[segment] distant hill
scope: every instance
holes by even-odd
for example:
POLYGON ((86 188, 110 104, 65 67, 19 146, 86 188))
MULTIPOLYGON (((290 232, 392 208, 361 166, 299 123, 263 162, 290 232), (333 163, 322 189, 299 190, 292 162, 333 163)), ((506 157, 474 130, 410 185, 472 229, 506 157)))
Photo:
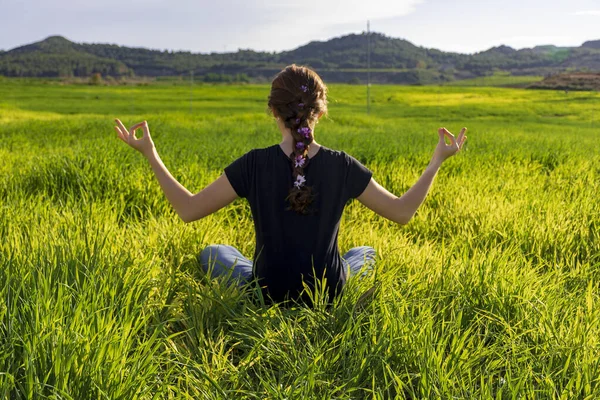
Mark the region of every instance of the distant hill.
POLYGON ((575 90, 596 91, 600 90, 600 73, 563 73, 550 76, 539 82, 533 84, 529 86, 530 88, 541 89, 564 90, 575 90))
POLYGON ((86 45, 77 44, 59 36, 53 36, 39 42, 23 46, 0 54, 0 74, 12 77, 17 76, 40 77, 77 76, 88 76, 93 73, 98 72, 104 75, 119 76, 130 75, 134 73, 127 65, 111 58, 98 56, 86 50, 86 45))
POLYGON ((600 40, 595 40, 597 41, 589 41, 585 42, 582 46, 584 48, 596 49, 600 49, 600 40))
MULTIPOLYGON (((278 53, 260 52, 240 49, 236 52, 207 54, 176 51, 162 51, 143 48, 131 48, 110 44, 96 44, 74 43, 61 36, 54 36, 41 41, 0 53, 0 75, 12 77, 87 77, 94 73, 115 77, 147 76, 151 77, 189 75, 192 70, 197 79, 216 79, 236 75, 255 80, 268 80, 284 66, 293 63, 311 65, 329 82, 362 82, 366 81, 367 47, 366 33, 342 36, 325 41, 314 41, 293 50, 278 53)), ((507 72, 513 75, 538 75, 545 76, 564 71, 580 70, 600 71, 600 40, 586 42, 580 47, 560 47, 549 45, 517 50, 507 46, 500 46, 472 55, 446 52, 417 46, 403 39, 393 38, 377 33, 371 33, 371 55, 372 77, 374 82, 387 83, 419 84, 438 83, 490 75, 499 71, 507 72)))

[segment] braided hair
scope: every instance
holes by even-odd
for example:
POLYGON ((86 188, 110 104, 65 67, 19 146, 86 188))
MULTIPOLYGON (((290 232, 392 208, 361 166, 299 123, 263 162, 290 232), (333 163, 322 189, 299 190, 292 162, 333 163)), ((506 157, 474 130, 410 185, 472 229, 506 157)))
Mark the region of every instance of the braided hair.
POLYGON ((314 139, 313 129, 317 122, 320 115, 327 112, 327 87, 316 73, 309 68, 292 64, 277 74, 272 83, 271 90, 268 100, 268 105, 271 112, 283 121, 286 128, 290 129, 293 139, 293 151, 289 156, 292 167, 292 179, 293 183, 286 199, 289 204, 289 209, 301 214, 307 214, 314 197, 312 188, 306 185, 304 170, 310 161, 308 154, 311 145, 314 139))

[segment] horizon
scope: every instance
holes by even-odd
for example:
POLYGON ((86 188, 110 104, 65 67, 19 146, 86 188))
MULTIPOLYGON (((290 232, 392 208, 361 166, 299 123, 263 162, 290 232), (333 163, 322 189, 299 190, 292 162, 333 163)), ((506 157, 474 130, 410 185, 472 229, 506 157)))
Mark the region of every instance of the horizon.
POLYGON ((224 0, 216 4, 203 1, 181 0, 170 1, 162 0, 107 0, 102 3, 82 3, 71 0, 33 0, 26 5, 18 0, 6 0, 0 18, 0 49, 7 51, 57 34, 77 43, 113 43, 121 46, 174 51, 187 51, 195 53, 230 53, 243 49, 272 53, 292 50, 313 41, 322 41, 366 30, 366 22, 370 19, 372 30, 394 38, 401 38, 421 47, 465 54, 472 54, 502 45, 518 49, 547 45, 562 47, 577 47, 588 40, 596 40, 598 35, 595 21, 600 14, 600 8, 595 0, 573 0, 567 4, 558 4, 541 0, 506 0, 500 7, 471 0, 459 0, 449 3, 442 0, 372 0, 368 2, 349 0, 342 4, 332 0, 322 0, 317 7, 305 7, 299 2, 280 3, 275 0, 224 0))
MULTIPOLYGON (((366 30, 361 32, 351 32, 328 38, 324 40, 313 40, 300 45, 293 48, 276 51, 258 50, 251 48, 239 48, 235 50, 218 52, 220 51, 203 52, 186 49, 181 49, 159 48, 143 46, 130 46, 119 43, 97 41, 97 42, 78 41, 61 34, 51 34, 41 39, 19 45, 9 49, 4 49, 0 48, 0 51, 8 52, 16 49, 36 43, 42 42, 53 37, 60 37, 67 40, 71 43, 93 45, 93 44, 104 45, 115 45, 130 48, 138 48, 152 51, 188 52, 194 54, 229 54, 241 51, 254 51, 260 53, 279 53, 293 51, 314 42, 324 42, 348 36, 366 34, 366 30)), ((370 33, 383 35, 391 39, 403 40, 408 42, 417 47, 438 50, 450 53, 455 53, 469 55, 475 54, 487 51, 494 48, 505 46, 517 50, 531 49, 537 47, 551 46, 558 47, 580 47, 586 42, 600 40, 595 38, 590 38, 585 40, 578 45, 568 46, 557 45, 552 43, 542 43, 531 46, 518 48, 505 44, 499 44, 473 53, 469 53, 449 51, 433 47, 427 47, 401 37, 396 37, 388 35, 382 32, 371 31, 370 33)))

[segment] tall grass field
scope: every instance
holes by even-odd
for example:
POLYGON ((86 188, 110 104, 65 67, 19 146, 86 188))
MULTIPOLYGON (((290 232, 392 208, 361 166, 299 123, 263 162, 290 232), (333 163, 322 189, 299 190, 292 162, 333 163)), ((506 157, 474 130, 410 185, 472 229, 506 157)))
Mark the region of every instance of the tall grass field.
POLYGON ((220 176, 224 167, 250 149, 279 143, 281 136, 273 119, 266 113, 267 85, 181 87, 165 85, 106 87, 57 85, 34 81, 6 80, 0 81, 0 399, 600 399, 600 94, 589 92, 564 92, 476 87, 415 87, 373 86, 370 115, 366 114, 364 86, 330 85, 330 115, 316 127, 317 142, 353 155, 374 172, 374 179, 399 196, 417 180, 432 155, 440 125, 457 134, 462 126, 469 127, 467 144, 461 153, 444 164, 425 203, 406 227, 384 220, 354 200, 347 205, 341 224, 339 243, 342 254, 353 246, 370 245, 377 250, 376 269, 363 279, 350 279, 344 293, 331 306, 319 301, 314 308, 266 306, 254 300, 250 289, 231 287, 202 275, 196 258, 206 244, 233 244, 250 258, 254 250, 254 229, 248 204, 242 198, 209 217, 188 225, 180 221, 165 199, 145 158, 117 139, 112 122, 117 116, 127 125, 147 119, 158 151, 173 175, 195 193, 220 176), (372 287, 378 288, 372 296, 358 300, 372 287))

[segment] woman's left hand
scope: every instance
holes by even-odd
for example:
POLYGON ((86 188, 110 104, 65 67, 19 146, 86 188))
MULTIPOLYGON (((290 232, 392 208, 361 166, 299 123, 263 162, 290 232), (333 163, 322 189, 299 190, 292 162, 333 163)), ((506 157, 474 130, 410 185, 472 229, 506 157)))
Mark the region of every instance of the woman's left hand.
POLYGON ((136 150, 137 150, 147 157, 154 151, 154 144, 151 138, 147 121, 140 122, 127 129, 119 119, 115 119, 117 126, 114 127, 120 139, 136 150), (135 130, 142 128, 143 132, 142 137, 138 139, 135 134, 135 130))
POLYGON ((461 150, 467 137, 465 135, 467 128, 463 128, 457 138, 445 128, 441 128, 438 130, 439 140, 434 153, 432 160, 437 162, 440 164, 448 158, 454 155, 461 150), (446 137, 450 140, 450 144, 446 144, 446 137))

